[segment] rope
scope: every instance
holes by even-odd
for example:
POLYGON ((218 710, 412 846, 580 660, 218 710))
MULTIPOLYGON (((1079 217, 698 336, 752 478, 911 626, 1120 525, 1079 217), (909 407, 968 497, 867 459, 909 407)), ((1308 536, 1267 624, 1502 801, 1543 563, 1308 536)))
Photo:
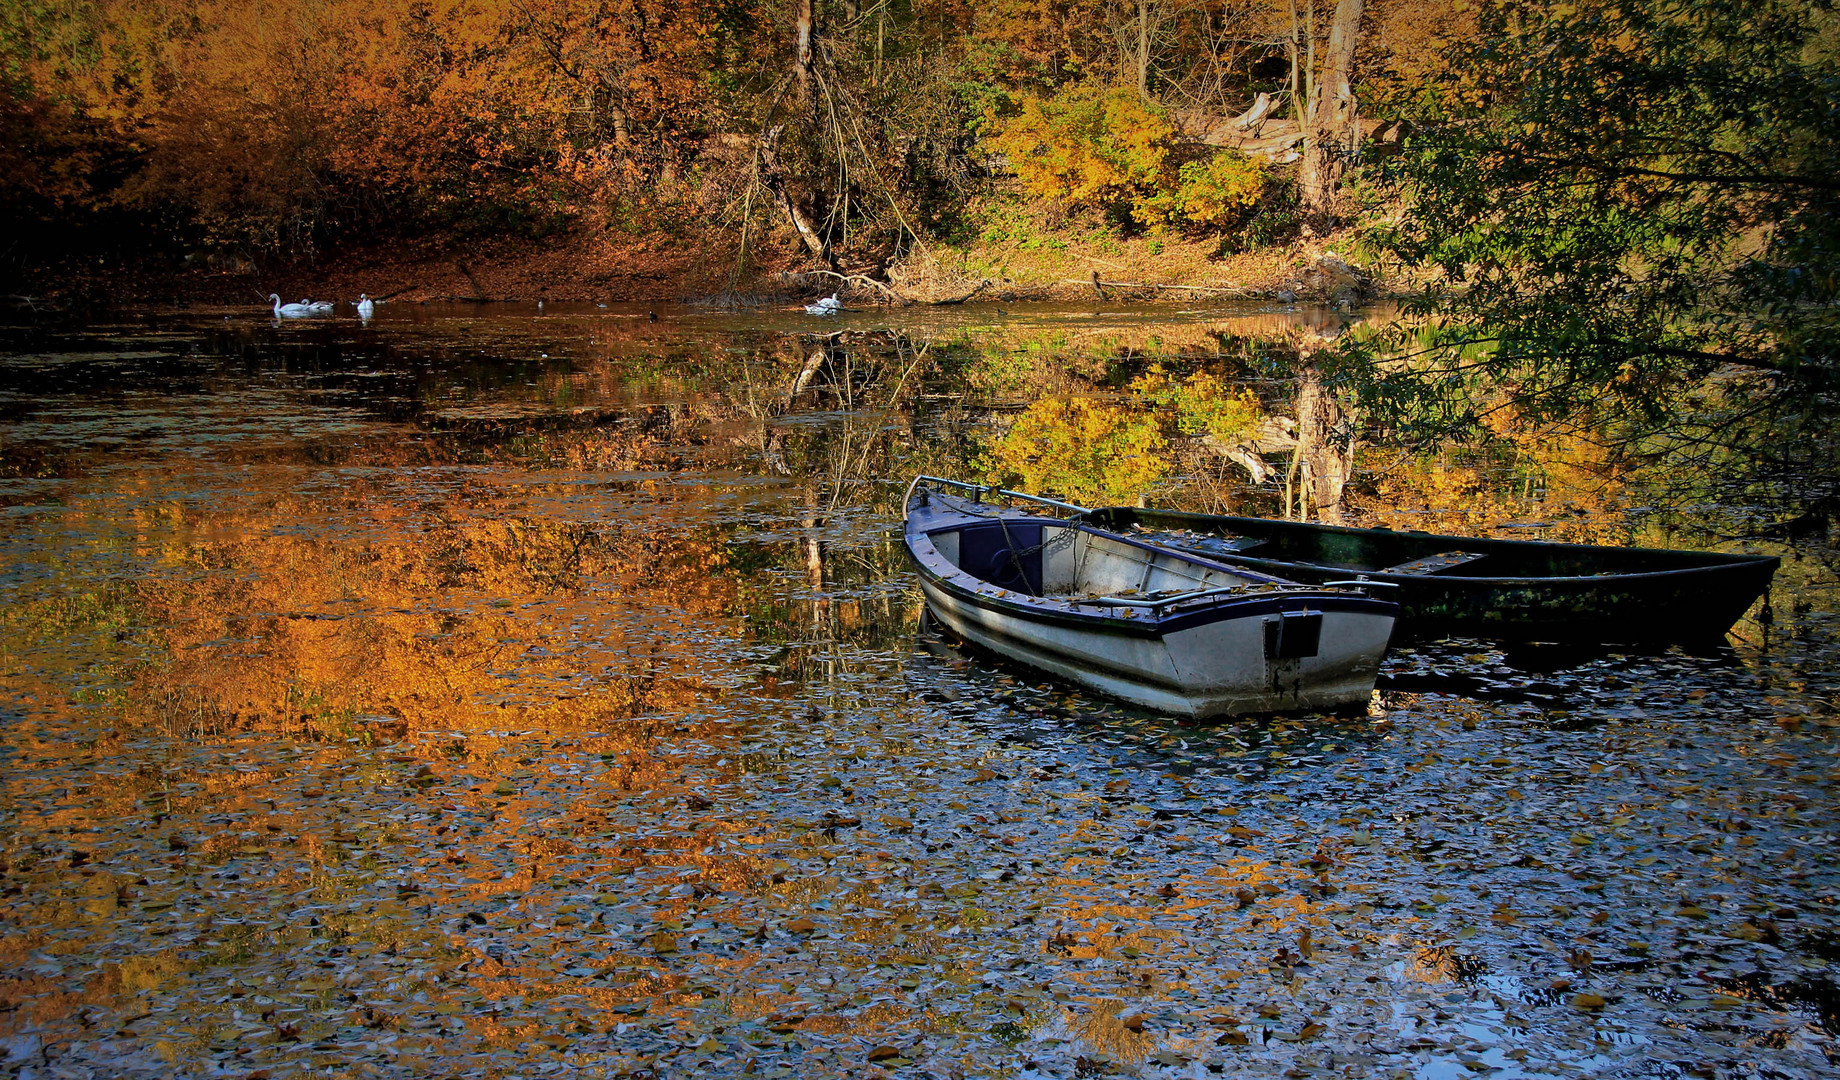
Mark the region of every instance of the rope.
POLYGON ((1019 548, 1008 528, 1006 518, 998 513, 995 517, 1003 533, 1012 564, 1016 569, 1025 589, 1031 588, 1026 569, 1021 562, 1022 556, 1043 553, 1043 564, 1035 587, 1045 588, 1046 553, 1057 550, 1072 543, 1078 530, 1070 525, 1061 528, 1053 537, 1026 548, 1019 548))
POLYGON ((973 503, 940 491, 933 491, 933 497, 947 500, 960 511, 974 516, 995 519, 1002 530, 1012 563, 1026 588, 1029 583, 1027 573, 1021 562, 1022 557, 1040 552, 1051 553, 1072 544, 1076 538, 1079 529, 1071 525, 1064 526, 1052 537, 1029 547, 1017 547, 1013 535, 1008 528, 1007 520, 1000 507, 987 506, 982 503, 973 503))
MULTIPOLYGON (((1003 516, 999 515, 996 519, 1003 533, 1012 564, 1015 568, 1025 590, 1031 589, 1026 570, 1021 563, 1021 555, 1016 548, 1014 539, 1008 530, 1006 522, 1003 516)), ((1038 544, 1035 549, 1039 549, 1042 545, 1038 544)))

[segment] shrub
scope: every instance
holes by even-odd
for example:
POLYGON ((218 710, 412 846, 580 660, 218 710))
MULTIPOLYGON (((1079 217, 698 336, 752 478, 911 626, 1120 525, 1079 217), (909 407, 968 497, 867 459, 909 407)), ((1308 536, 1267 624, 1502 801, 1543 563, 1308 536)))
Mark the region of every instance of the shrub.
POLYGON ((1156 365, 1131 383, 1130 389, 1153 408, 1172 410, 1175 428, 1186 435, 1211 435, 1226 439, 1254 430, 1264 415, 1256 394, 1249 390, 1232 391, 1216 376, 1202 371, 1180 382, 1169 376, 1160 365, 1156 365))
POLYGON ((1040 399, 1018 416, 1005 434, 993 443, 983 463, 987 480, 1039 492, 1056 492, 1067 499, 1092 505, 1135 502, 1149 486, 1166 474, 1170 466, 1163 453, 1167 444, 1154 417, 1084 396, 1059 396, 1040 399))
POLYGON ((1085 84, 1069 87, 1048 98, 1026 97, 1017 116, 990 123, 996 130, 991 145, 1005 155, 1031 195, 1067 204, 1124 213, 1145 225, 1156 223, 1163 213, 1152 202, 1174 189, 1176 178, 1170 155, 1178 134, 1164 110, 1142 100, 1132 89, 1085 84))
POLYGON ((1207 230, 1225 230, 1239 227, 1259 203, 1268 177, 1268 168, 1264 163, 1235 151, 1225 150, 1206 160, 1188 162, 1180 168, 1178 197, 1182 217, 1188 222, 1207 230))
POLYGON ((996 131, 991 144, 1005 155, 1031 195, 1065 204, 1111 211, 1140 227, 1158 231, 1172 227, 1219 232, 1240 227, 1259 203, 1270 175, 1265 164, 1234 151, 1223 151, 1178 166, 1178 133, 1165 110, 1144 101, 1129 88, 1080 85, 1067 88, 1048 98, 1026 97, 1017 116, 988 122, 996 131))

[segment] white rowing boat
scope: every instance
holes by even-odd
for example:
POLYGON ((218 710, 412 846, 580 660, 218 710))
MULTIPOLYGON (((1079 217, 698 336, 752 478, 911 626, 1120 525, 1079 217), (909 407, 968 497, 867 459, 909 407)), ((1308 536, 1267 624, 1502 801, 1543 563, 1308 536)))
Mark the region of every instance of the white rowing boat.
POLYGON ((1098 529, 1078 519, 1084 508, 1014 492, 921 475, 910 486, 906 501, 905 543, 931 610, 946 627, 972 643, 1082 686, 1150 709, 1194 717, 1292 711, 1345 711, 1366 706, 1392 629, 1396 606, 1350 589, 1294 583, 1098 529), (989 495, 1030 500, 1066 514, 1059 517, 983 501, 989 495))

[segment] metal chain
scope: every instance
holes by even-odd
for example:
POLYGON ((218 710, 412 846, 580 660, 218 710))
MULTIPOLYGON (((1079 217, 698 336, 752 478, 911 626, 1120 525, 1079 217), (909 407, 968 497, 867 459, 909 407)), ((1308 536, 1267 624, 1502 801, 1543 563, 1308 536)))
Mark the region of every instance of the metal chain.
POLYGON ((1027 548, 1015 549, 1003 513, 1004 508, 969 502, 936 490, 932 497, 947 499, 960 511, 975 516, 991 518, 997 520, 1016 557, 1042 552, 1054 552, 1073 543, 1079 530, 1071 525, 1063 528, 1052 538, 1027 548))

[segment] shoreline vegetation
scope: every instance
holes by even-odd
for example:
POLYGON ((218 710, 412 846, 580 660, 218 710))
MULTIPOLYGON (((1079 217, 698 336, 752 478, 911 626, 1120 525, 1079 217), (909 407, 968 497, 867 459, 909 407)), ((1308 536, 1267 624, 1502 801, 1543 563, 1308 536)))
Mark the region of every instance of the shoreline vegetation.
POLYGON ((11 296, 14 302, 63 307, 102 301, 118 303, 199 302, 264 306, 269 291, 349 300, 361 293, 396 302, 684 302, 744 306, 786 304, 839 290, 854 305, 864 307, 1056 300, 1167 302, 1250 299, 1337 303, 1347 307, 1404 294, 1405 286, 1343 256, 1361 242, 1353 229, 1220 257, 1216 241, 1169 237, 1129 237, 1102 230, 1029 228, 1023 235, 976 239, 964 245, 934 244, 887 268, 879 278, 835 271, 781 254, 759 258, 745 277, 734 275, 734 236, 716 232, 698 236, 638 236, 582 225, 555 236, 460 243, 433 236, 406 243, 354 247, 299 260, 260 262, 245 255, 201 253, 73 260, 43 269, 11 296))
POLYGON ((738 307, 799 303, 841 291, 851 304, 1295 298, 1348 310, 1382 298, 1400 317, 1299 351, 1287 375, 1309 390, 1320 431, 1346 447, 1356 423, 1408 444, 1587 437, 1610 448, 1614 464, 1737 478, 1773 503, 1840 506, 1840 443, 1829 436, 1840 389, 1840 183, 1840 11, 1834 0, 1171 0, 950 3, 801 0, 769 7, 732 0, 88 0, 0 13, 0 293, 81 303, 260 302, 272 293, 344 300, 701 301, 738 307))
POLYGON ((801 0, 771 12, 731 0, 483 3, 94 0, 0 18, 0 211, 15 239, 0 253, 0 291, 31 297, 257 300, 271 290, 431 299, 778 299, 839 281, 859 299, 924 303, 1069 297, 1097 291, 1310 295, 1323 244, 1359 223, 1342 181, 1375 149, 1396 149, 1405 128, 1359 117, 1360 104, 1412 82, 1426 36, 1470 18, 1418 2, 1071 5, 1066 11, 801 0))

